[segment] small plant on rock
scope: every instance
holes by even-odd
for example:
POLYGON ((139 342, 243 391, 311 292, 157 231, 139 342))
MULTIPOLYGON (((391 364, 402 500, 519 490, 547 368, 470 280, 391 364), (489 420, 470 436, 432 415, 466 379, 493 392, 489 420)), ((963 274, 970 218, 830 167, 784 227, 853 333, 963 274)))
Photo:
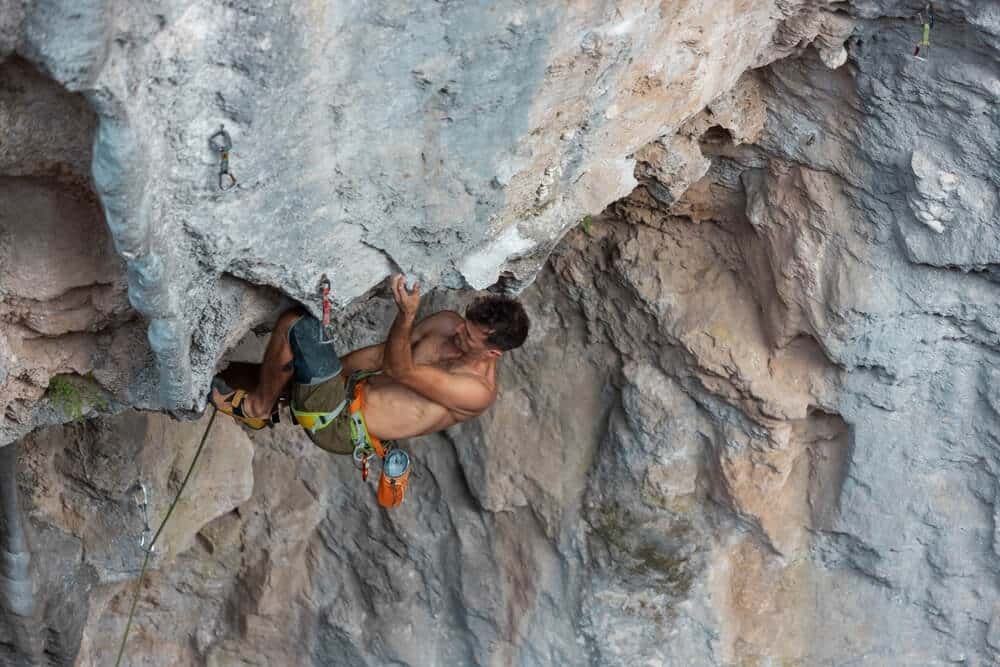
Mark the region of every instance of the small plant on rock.
POLYGON ((58 375, 50 378, 47 394, 52 406, 61 412, 72 421, 77 421, 81 420, 85 411, 91 407, 101 410, 107 409, 109 404, 99 388, 89 379, 81 376, 65 375, 58 375))

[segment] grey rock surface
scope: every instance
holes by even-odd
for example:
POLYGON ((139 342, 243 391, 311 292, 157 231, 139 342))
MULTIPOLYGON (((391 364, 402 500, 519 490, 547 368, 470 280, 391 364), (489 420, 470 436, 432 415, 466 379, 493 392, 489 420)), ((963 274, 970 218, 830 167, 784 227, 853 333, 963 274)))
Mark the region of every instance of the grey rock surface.
MULTIPOLYGON (((87 405, 85 415, 137 407, 193 409, 220 357, 258 359, 262 341, 247 331, 269 321, 291 298, 309 302, 317 273, 335 275, 344 349, 375 341, 389 326, 392 304, 371 288, 397 266, 444 287, 483 287, 499 279, 519 289, 533 319, 532 340, 503 360, 500 400, 483 418, 406 444, 417 463, 406 504, 391 513, 378 509, 348 460, 328 457, 288 425, 248 438, 228 421, 146 584, 130 649, 149 664, 538 665, 992 665, 1000 659, 996 516, 1000 395, 997 242, 1000 16, 994 4, 958 0, 938 7, 926 60, 911 57, 922 30, 914 6, 883 0, 843 4, 758 3, 577 5, 335 4, 267 10, 247 3, 152 7, 24 2, 0 22, 0 41, 69 89, 83 91, 98 120, 91 172, 119 259, 105 254, 72 289, 108 282, 117 296, 68 316, 57 307, 65 288, 5 316, 3 346, 36 352, 6 356, 3 375, 21 383, 8 439, 68 416, 38 395, 53 373, 88 373, 116 405, 87 405), (223 121, 234 136, 232 167, 244 187, 220 195, 206 137, 223 121), (95 355, 101 334, 130 341, 129 355, 95 355)), ((130 488, 146 478, 161 511, 204 424, 126 413, 34 434, 18 444, 37 621, 46 641, 17 649, 47 653, 56 664, 103 664, 124 627, 142 527, 130 488)), ((51 151, 78 173, 89 121, 83 112, 52 135, 51 151)), ((430 294, 424 308, 460 307, 469 295, 445 289, 430 294)), ((4 162, 5 182, 40 172, 17 156, 4 162)), ((0 98, 10 106, 55 99, 38 84, 35 95, 0 98)), ((57 200, 59 180, 50 178, 38 200, 57 200)), ((8 272, 2 287, 13 292, 21 273, 8 272)))
POLYGON ((156 408, 199 411, 229 329, 205 327, 219 306, 222 276, 271 287, 316 309, 316 287, 321 273, 330 275, 335 296, 342 305, 364 294, 396 268, 414 273, 437 286, 486 288, 505 274, 522 285, 529 283, 562 233, 634 188, 632 152, 675 129, 737 80, 743 71, 792 53, 819 36, 828 51, 846 36, 845 20, 810 3, 741 2, 660 4, 643 2, 558 5, 510 0, 498 3, 225 3, 158 3, 42 0, 20 4, 7 21, 20 27, 14 50, 68 90, 83 94, 98 117, 91 174, 117 251, 126 262, 129 300, 146 321, 159 376, 156 408), (219 159, 207 140, 222 125, 233 138, 229 163, 240 185, 227 193, 218 191, 219 159), (734 35, 726 24, 738 15, 742 29, 734 35), (195 346, 211 352, 198 364, 195 346))

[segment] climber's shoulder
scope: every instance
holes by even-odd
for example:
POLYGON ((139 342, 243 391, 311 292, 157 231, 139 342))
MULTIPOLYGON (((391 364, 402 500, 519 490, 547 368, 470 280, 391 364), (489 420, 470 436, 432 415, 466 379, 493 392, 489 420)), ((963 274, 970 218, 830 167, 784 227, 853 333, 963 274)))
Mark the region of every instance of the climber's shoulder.
POLYGON ((416 340, 430 335, 443 336, 449 336, 454 334, 457 328, 465 319, 457 312, 449 310, 442 310, 427 316, 420 320, 415 326, 413 332, 413 339, 416 340))

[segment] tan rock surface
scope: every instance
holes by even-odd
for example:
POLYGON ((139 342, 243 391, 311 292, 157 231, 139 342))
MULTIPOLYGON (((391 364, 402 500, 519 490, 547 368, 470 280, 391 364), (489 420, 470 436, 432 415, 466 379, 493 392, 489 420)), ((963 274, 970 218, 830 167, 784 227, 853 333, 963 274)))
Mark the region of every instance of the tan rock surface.
MULTIPOLYGON (((46 424, 104 411, 92 396, 72 410, 37 398, 57 372, 114 406, 197 409, 224 349, 254 359, 264 331, 243 337, 285 305, 282 294, 311 299, 317 273, 331 271, 339 300, 364 295, 343 317, 345 347, 375 340, 389 326, 392 304, 369 289, 394 266, 424 271, 431 282, 454 288, 501 283, 522 292, 535 323, 531 344, 504 359, 500 400, 487 416, 438 436, 408 441, 415 464, 408 500, 395 512, 380 511, 350 463, 318 451, 288 425, 247 438, 227 421, 143 588, 131 654, 147 664, 468 664, 497 665, 992 664, 997 661, 998 350, 997 103, 997 17, 987 4, 961 0, 940 6, 929 59, 910 57, 921 27, 912 9, 879 0, 831 3, 736 1, 723 3, 355 4, 283 8, 195 3, 129 7, 108 23, 107 4, 24 3, 0 17, 0 54, 18 49, 63 85, 86 91, 100 118, 93 172, 139 319, 125 305, 122 274, 87 206, 67 208, 65 181, 87 163, 94 117, 42 76, 26 87, 0 87, 0 117, 21 149, 49 129, 52 140, 28 159, 0 152, 4 184, 29 181, 2 222, 4 441, 46 424), (233 132, 242 190, 215 193, 216 162, 204 142, 222 117, 233 132), (12 264, 49 257, 55 266, 21 272, 12 264), (37 229, 21 225, 25 207, 40 211, 37 229), (35 282, 50 299, 25 301, 35 282), (277 291, 249 290, 242 279, 277 291)), ((16 645, 58 664, 104 664, 124 624, 142 525, 132 480, 148 476, 161 512, 202 425, 128 413, 37 433, 19 444, 33 558, 36 618, 0 624, 0 661, 11 655, 11 628, 33 627, 38 635, 16 645)), ((470 295, 438 290, 424 307, 460 307, 470 295)))

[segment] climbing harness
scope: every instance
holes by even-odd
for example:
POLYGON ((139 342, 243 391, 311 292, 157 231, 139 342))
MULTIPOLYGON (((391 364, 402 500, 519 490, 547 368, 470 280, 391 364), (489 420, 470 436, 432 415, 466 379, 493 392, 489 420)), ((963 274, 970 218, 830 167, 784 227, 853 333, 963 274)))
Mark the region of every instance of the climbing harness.
POLYGON ((385 508, 393 508, 399 506, 404 498, 410 472, 410 457, 392 442, 384 443, 370 434, 366 425, 363 411, 365 400, 366 385, 363 381, 381 371, 359 371, 351 375, 348 388, 348 397, 351 401, 349 409, 352 442, 354 446, 352 455, 356 466, 360 469, 363 482, 367 481, 370 469, 369 460, 376 458, 381 461, 381 469, 376 497, 379 505, 385 508))
POLYGON ((365 380, 382 372, 380 371, 356 371, 346 380, 346 397, 333 410, 326 412, 310 412, 298 410, 293 403, 290 407, 296 423, 314 434, 330 425, 347 410, 346 417, 349 421, 351 442, 353 446, 352 458, 356 467, 360 470, 363 482, 368 480, 372 461, 376 459, 382 462, 377 498, 380 505, 387 508, 396 507, 403 501, 410 471, 410 457, 391 442, 384 443, 370 434, 366 424, 363 411, 366 387, 365 380))
MULTIPOLYGON (((394 447, 394 443, 383 443, 369 433, 363 411, 367 379, 382 372, 376 371, 356 371, 349 376, 345 384, 345 398, 330 411, 303 411, 298 409, 292 401, 289 405, 295 422, 314 435, 332 424, 339 418, 346 418, 349 422, 353 461, 361 473, 362 481, 367 482, 372 460, 377 458, 382 464, 377 493, 377 499, 380 505, 387 508, 396 507, 402 502, 408 481, 410 469, 410 457, 404 452, 394 447)), ((322 316, 320 332, 320 343, 327 344, 333 342, 333 328, 331 324, 332 296, 331 282, 324 273, 319 280, 319 290, 322 301, 322 316)))
MULTIPOLYGON (((355 387, 358 381, 379 373, 379 371, 358 371, 348 379, 345 392, 346 397, 334 408, 329 411, 303 411, 296 408, 293 402, 290 407, 295 423, 314 434, 322 430, 334 422, 342 413, 351 401, 355 387)), ((352 443, 356 439, 354 426, 352 423, 352 443)), ((364 426, 362 417, 362 428, 364 426)))
POLYGON ((229 169, 229 153, 232 147, 232 142, 230 136, 224 129, 224 125, 220 125, 220 129, 213 134, 209 139, 209 144, 212 150, 220 154, 220 165, 218 177, 218 182, 220 190, 225 191, 231 190, 237 185, 237 181, 229 169), (224 185, 226 176, 229 180, 229 186, 224 185))
POLYGON ((921 19, 923 26, 922 40, 915 46, 914 55, 918 60, 926 61, 926 58, 920 55, 922 48, 925 55, 928 53, 930 44, 930 32, 934 25, 934 13, 932 4, 928 2, 924 10, 921 15, 921 19))
POLYGON ((191 476, 195 466, 201 454, 218 411, 213 405, 213 411, 187 472, 174 499, 168 509, 158 529, 150 542, 144 558, 133 596, 125 629, 115 663, 115 667, 120 666, 131 627, 144 578, 156 541, 162 533, 168 520, 175 508, 191 476))
POLYGON ((332 292, 330 281, 325 273, 321 276, 320 283, 320 290, 322 301, 322 318, 320 334, 320 344, 329 344, 333 342, 333 332, 331 324, 331 314, 332 292))
POLYGON ((315 434, 333 423, 347 405, 347 399, 343 399, 332 411, 315 412, 301 411, 295 408, 294 403, 290 403, 290 408, 296 423, 306 429, 312 434, 315 434))
POLYGON ((348 415, 350 420, 351 441, 354 447, 352 455, 356 465, 361 471, 363 481, 367 481, 369 470, 368 460, 376 456, 381 460, 385 455, 385 448, 380 440, 371 436, 368 431, 363 412, 365 398, 366 386, 363 381, 375 375, 382 371, 357 371, 348 379, 347 398, 350 402, 348 415))

